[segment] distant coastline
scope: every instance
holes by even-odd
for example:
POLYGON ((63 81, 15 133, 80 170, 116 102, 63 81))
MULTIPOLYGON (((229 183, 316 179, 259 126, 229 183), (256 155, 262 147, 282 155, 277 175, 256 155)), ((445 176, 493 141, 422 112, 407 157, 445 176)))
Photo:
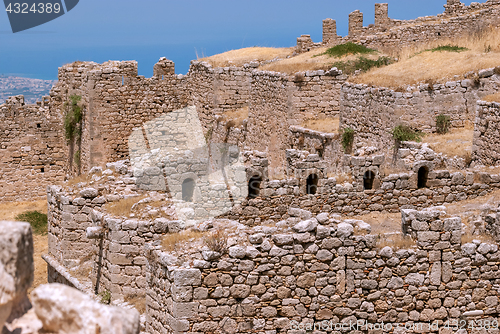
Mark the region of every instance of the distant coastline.
POLYGON ((24 95, 26 104, 33 104, 41 100, 42 97, 48 95, 52 87, 56 81, 54 80, 45 80, 28 78, 16 76, 12 76, 4 74, 0 74, 0 104, 2 104, 6 101, 8 97, 18 95, 24 95))

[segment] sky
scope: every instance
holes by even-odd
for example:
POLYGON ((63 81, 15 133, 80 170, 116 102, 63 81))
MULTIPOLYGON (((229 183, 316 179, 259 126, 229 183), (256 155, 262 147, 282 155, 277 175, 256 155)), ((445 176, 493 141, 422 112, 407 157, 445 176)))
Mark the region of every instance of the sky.
MULTIPOLYGON (((347 34, 349 13, 357 9, 363 11, 365 26, 374 22, 374 3, 383 1, 361 0, 311 0, 307 1, 289 0, 254 0, 250 1, 232 0, 80 0, 79 4, 71 11, 53 21, 22 32, 12 33, 6 11, 0 11, 0 74, 52 80, 57 79, 57 68, 65 64, 76 61, 93 61, 101 63, 110 60, 138 60, 139 75, 152 77, 153 65, 163 56, 176 62, 176 73, 186 74, 192 59, 224 52, 229 50, 252 46, 287 47, 296 45, 296 38, 303 34, 310 34, 314 42, 320 42, 322 38, 322 19, 331 18, 337 20, 337 33, 343 36, 347 34)), ((389 17, 397 19, 412 19, 417 17, 442 13, 447 0, 389 0, 389 17)), ((468 5, 473 1, 463 1, 468 5)))

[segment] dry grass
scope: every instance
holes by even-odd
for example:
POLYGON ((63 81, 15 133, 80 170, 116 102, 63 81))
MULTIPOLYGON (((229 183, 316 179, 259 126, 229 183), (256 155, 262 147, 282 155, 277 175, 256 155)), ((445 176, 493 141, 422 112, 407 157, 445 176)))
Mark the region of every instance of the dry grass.
MULTIPOLYGON (((260 67, 261 70, 281 72, 291 74, 312 70, 328 70, 332 68, 334 63, 340 61, 356 60, 360 55, 350 55, 339 58, 333 58, 326 55, 320 55, 328 49, 327 47, 321 47, 298 55, 293 57, 264 65, 260 67)), ((377 53, 372 55, 362 55, 365 57, 371 59, 377 59, 381 55, 377 53)))
POLYGON ((228 240, 227 231, 217 230, 205 236, 204 240, 204 244, 211 250, 217 252, 221 254, 225 254, 227 251, 227 244, 228 240))
POLYGON ((313 130, 328 133, 338 133, 339 131, 339 118, 337 117, 335 118, 312 119, 305 121, 302 125, 302 127, 313 130))
POLYGON ((91 177, 87 174, 83 174, 76 177, 65 182, 64 184, 68 186, 75 186, 79 183, 88 183, 91 179, 91 177))
POLYGON ((476 32, 454 39, 442 39, 399 50, 392 50, 391 55, 399 58, 400 62, 381 68, 373 69, 357 77, 353 81, 357 83, 365 83, 371 85, 395 88, 407 85, 412 85, 428 81, 441 82, 453 79, 455 75, 463 78, 466 73, 473 71, 477 72, 482 69, 495 67, 500 65, 500 30, 492 27, 481 33, 476 32), (455 45, 469 49, 468 51, 458 52, 437 52, 425 51, 441 45, 455 45))
POLYGON ((140 314, 144 314, 146 311, 146 297, 144 294, 143 296, 135 294, 125 295, 124 301, 135 307, 140 314))
POLYGON ((335 178, 337 184, 342 184, 346 182, 348 183, 352 183, 354 179, 353 180, 352 174, 348 173, 328 173, 327 176, 329 178, 335 178))
POLYGON ((488 102, 500 102, 500 93, 495 93, 497 94, 493 94, 482 97, 481 100, 488 102))
POLYGON ((368 214, 359 216, 349 217, 351 219, 361 220, 371 225, 372 229, 372 234, 381 234, 393 232, 397 231, 401 231, 401 212, 393 213, 388 213, 374 212, 368 214))
POLYGON ((249 112, 249 108, 250 107, 246 106, 241 108, 224 112, 222 116, 223 116, 224 121, 231 125, 230 127, 238 127, 243 125, 243 121, 248 118, 249 112))
POLYGON ((132 206, 141 200, 147 197, 143 195, 144 196, 136 196, 118 200, 118 201, 105 204, 104 209, 109 213, 115 216, 129 216, 132 211, 132 206))
POLYGON ((496 190, 485 196, 479 197, 472 199, 462 201, 449 204, 445 204, 447 211, 447 216, 453 217, 461 214, 468 211, 475 214, 480 214, 480 208, 482 205, 496 202, 500 201, 500 190, 496 190))
POLYGON ((0 203, 0 220, 9 220, 14 221, 16 216, 26 211, 38 211, 42 213, 47 214, 47 200, 39 200, 41 201, 27 202, 12 202, 0 203))
POLYGON ((455 156, 463 158, 468 158, 472 151, 473 136, 474 130, 472 125, 464 128, 452 128, 447 134, 428 134, 423 137, 423 142, 428 144, 431 149, 438 153, 442 153, 447 156, 451 157, 455 156))
POLYGON ((405 237, 401 234, 393 234, 389 235, 385 234, 386 235, 378 235, 377 242, 377 248, 381 249, 387 246, 393 247, 393 250, 408 249, 414 247, 416 244, 415 240, 408 236, 405 237))
POLYGON ((282 48, 260 47, 250 47, 246 48, 228 51, 223 53, 203 58, 198 58, 198 60, 207 62, 216 67, 237 66, 241 66, 246 63, 257 60, 258 62, 269 60, 276 58, 285 58, 293 53, 293 48, 282 48))
MULTIPOLYGON (((33 234, 34 250, 34 268, 35 266, 34 281, 32 287, 28 290, 29 294, 34 288, 47 283, 47 263, 40 257, 44 254, 48 253, 48 239, 46 235, 37 235, 33 234)), ((18 202, 0 203, 0 220, 14 220, 17 215, 26 211, 37 211, 47 214, 47 200, 39 200, 41 201, 29 202, 18 202)))
POLYGON ((492 243, 497 243, 497 242, 492 236, 484 234, 473 235, 469 233, 467 233, 462 235, 461 240, 462 244, 471 243, 475 240, 480 240, 481 242, 492 243))
POLYGON ((174 251, 177 247, 180 242, 185 242, 195 240, 202 238, 206 235, 205 233, 191 230, 185 230, 178 233, 172 233, 165 235, 162 241, 162 246, 165 251, 170 252, 174 251))
POLYGON ((31 287, 28 291, 28 295, 32 291, 37 287, 44 284, 48 284, 47 275, 47 263, 43 260, 41 256, 48 253, 48 237, 40 235, 33 235, 34 249, 34 255, 33 253, 34 261, 34 269, 35 267, 34 275, 34 279, 33 283, 31 287))

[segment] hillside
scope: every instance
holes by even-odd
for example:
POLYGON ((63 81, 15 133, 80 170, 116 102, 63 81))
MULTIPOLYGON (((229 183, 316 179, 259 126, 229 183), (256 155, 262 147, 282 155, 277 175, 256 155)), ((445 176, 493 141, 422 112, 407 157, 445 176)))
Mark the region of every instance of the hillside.
POLYGON ((56 81, 35 79, 11 76, 4 76, 0 75, 0 104, 4 103, 8 97, 18 95, 24 95, 25 99, 25 103, 30 104, 36 103, 38 101, 44 96, 49 95, 49 92, 56 81))

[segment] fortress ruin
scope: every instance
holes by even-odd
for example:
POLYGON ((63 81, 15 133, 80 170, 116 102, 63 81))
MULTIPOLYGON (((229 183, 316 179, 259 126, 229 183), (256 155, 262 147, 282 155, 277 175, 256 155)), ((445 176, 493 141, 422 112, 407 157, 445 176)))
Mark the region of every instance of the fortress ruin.
MULTIPOLYGON (((176 75, 174 62, 161 57, 150 79, 138 75, 136 61, 78 62, 59 67, 58 81, 49 95, 36 105, 26 105, 21 96, 9 98, 0 108, 0 115, 5 121, 0 124, 0 196, 5 202, 47 197, 49 212, 49 253, 44 256, 49 268, 49 282, 63 283, 92 295, 108 291, 114 301, 133 295, 146 299, 144 333, 306 333, 305 327, 321 322, 365 324, 353 333, 376 333, 368 324, 382 323, 433 324, 436 320, 440 326, 460 320, 498 322, 500 288, 499 207, 482 211, 474 231, 489 235, 491 240, 463 240, 465 226, 461 217, 446 213, 446 204, 481 198, 500 188, 500 175, 492 167, 500 164, 500 103, 483 101, 484 97, 499 92, 500 67, 489 68, 442 83, 421 83, 402 90, 351 83, 347 75, 337 68, 288 74, 261 70, 256 60, 240 66, 217 67, 193 59, 187 75, 176 75), (436 133, 436 115, 448 116, 452 129, 474 124, 474 135, 470 160, 437 153, 426 144, 407 141, 394 151, 391 129, 405 123, 424 133, 436 133), (406 248, 378 247, 379 238, 368 223, 350 217, 383 212, 401 212, 401 235, 414 243, 406 248), (217 230, 226 231, 226 249, 209 249, 193 236, 189 249, 166 249, 164 238, 188 230, 205 236, 217 230), (338 129, 326 132, 309 129, 302 124, 310 118, 339 118, 338 129), (75 126, 81 130, 76 137, 68 136, 66 114, 78 109, 82 116, 75 126), (109 208, 128 199, 138 199, 126 214, 118 214, 109 208), (354 130, 353 142, 346 146, 341 133, 347 128, 354 130), (75 271, 83 265, 89 266, 89 277, 78 277, 75 271)), ((448 0, 443 14, 406 21, 388 18, 388 4, 375 4, 375 25, 363 26, 363 14, 356 10, 349 15, 349 35, 337 36, 335 19, 323 20, 323 41, 315 44, 307 34, 297 38, 296 55, 321 46, 331 46, 351 42, 375 48, 415 44, 465 34, 498 23, 500 2, 491 0, 466 6, 457 0, 448 0)), ((439 332, 434 327, 422 332, 439 332)))

